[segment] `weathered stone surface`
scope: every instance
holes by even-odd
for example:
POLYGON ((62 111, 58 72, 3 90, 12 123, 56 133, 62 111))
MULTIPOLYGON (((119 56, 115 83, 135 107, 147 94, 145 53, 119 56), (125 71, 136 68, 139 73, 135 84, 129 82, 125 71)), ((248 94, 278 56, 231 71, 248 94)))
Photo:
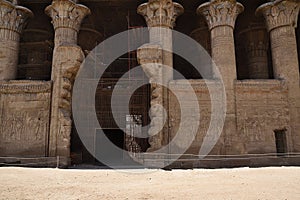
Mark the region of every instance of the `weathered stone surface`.
MULTIPOLYGON (((170 70, 165 70, 164 68, 160 68, 160 64, 168 67, 173 68, 172 39, 172 32, 171 30, 175 25, 176 18, 183 13, 184 9, 181 5, 170 0, 149 0, 149 2, 141 5, 138 8, 138 13, 144 17, 147 23, 149 30, 150 45, 158 45, 158 47, 150 46, 150 48, 140 49, 139 52, 138 59, 142 62, 143 68, 150 79, 156 80, 156 82, 167 85, 169 81, 173 79, 173 72, 170 70), (154 49, 158 49, 158 53, 152 50, 154 49), (147 67, 147 62, 151 64, 147 67), (160 53, 160 49, 164 50, 160 53), (155 73, 156 70, 159 73, 155 73)), ((169 93, 166 87, 158 84, 152 84, 152 96, 150 114, 153 118, 151 124, 151 128, 149 131, 149 135, 153 135, 154 131, 158 133, 156 137, 150 137, 150 146, 149 151, 157 150, 164 144, 168 143, 169 133, 168 120, 168 116, 163 110, 168 110, 168 104, 169 106, 168 97, 169 93), (164 126, 162 131, 159 131, 162 124, 164 126)))
POLYGON ((12 80, 16 78, 17 72, 17 68, 19 47, 19 43, 20 35, 23 29, 26 24, 28 18, 33 16, 32 12, 28 9, 24 7, 13 4, 5 0, 1 0, 0 3, 0 80, 12 80))
MULTIPOLYGON (((214 135, 218 141, 215 147, 210 153, 210 155, 228 155, 235 150, 235 144, 231 141, 237 141, 245 144, 244 153, 276 153, 274 130, 287 130, 287 138, 289 146, 288 150, 292 150, 292 143, 291 131, 289 127, 290 120, 289 117, 288 94, 287 86, 284 82, 277 80, 270 80, 260 81, 250 80, 248 81, 237 81, 235 84, 236 93, 237 121, 237 133, 230 136, 235 138, 229 138, 224 129, 220 137, 214 135)), ((211 120, 211 107, 213 102, 218 100, 212 100, 210 95, 214 93, 220 93, 217 86, 215 90, 209 91, 207 86, 204 80, 195 80, 190 82, 197 95, 200 111, 200 124, 195 140, 186 153, 194 154, 198 154, 208 130, 211 120)), ((180 109, 191 109, 189 108, 180 108, 175 96, 170 94, 170 107, 174 108, 170 110, 170 123, 171 129, 170 134, 172 139, 175 136, 180 124, 180 109)), ((188 95, 186 92, 187 88, 185 84, 180 81, 171 81, 170 88, 178 94, 184 96, 188 95)), ((194 117, 191 111, 191 115, 184 117, 190 120, 194 117)), ((189 98, 185 104, 189 106, 189 98)), ((212 81, 210 84, 217 84, 212 81)), ((185 127, 188 130, 192 127, 185 127)))
POLYGON ((176 3, 175 3, 171 0, 149 0, 149 2, 141 5, 138 8, 138 13, 144 16, 147 23, 148 27, 161 27, 174 28, 176 19, 179 15, 183 14, 183 8, 180 4, 176 3))
POLYGON ((149 79, 149 83, 151 84, 151 90, 150 115, 151 121, 150 128, 148 132, 149 136, 149 143, 151 147, 149 151, 157 150, 161 148, 164 136, 163 128, 167 118, 166 113, 164 113, 164 109, 163 105, 164 101, 163 95, 163 70, 162 66, 163 58, 162 50, 159 45, 146 44, 138 49, 137 56, 138 60, 149 79))
POLYGON ((275 130, 287 130, 287 139, 290 152, 292 149, 292 140, 290 126, 289 127, 290 120, 289 116, 288 95, 287 87, 284 81, 276 80, 264 80, 259 81, 253 80, 247 80, 243 81, 237 81, 236 84, 237 124, 238 137, 242 138, 245 144, 246 152, 250 154, 267 153, 276 153, 275 130))
POLYGON ((289 104, 291 125, 292 129, 292 135, 294 139, 294 150, 299 152, 300 148, 300 132, 299 134, 300 121, 298 112, 300 107, 299 66, 295 28, 297 26, 297 22, 300 6, 300 2, 293 0, 277 0, 272 2, 264 4, 257 9, 257 14, 260 14, 264 16, 268 29, 270 33, 270 37, 272 56, 274 75, 275 79, 282 79, 287 82, 288 90, 289 104))
POLYGON ((234 27, 237 16, 245 9, 242 4, 238 3, 234 0, 210 0, 212 1, 203 4, 199 6, 197 10, 198 14, 203 15, 206 19, 206 21, 210 30, 212 47, 211 46, 212 54, 212 59, 217 67, 213 67, 213 74, 215 78, 224 80, 223 81, 226 92, 226 103, 227 112, 224 129, 226 140, 229 144, 234 144, 234 147, 230 147, 231 153, 243 153, 244 149, 243 145, 241 141, 234 141, 234 136, 236 133, 236 116, 235 112, 236 108, 234 89, 234 82, 237 78, 236 65, 235 48, 233 32, 234 27))
MULTIPOLYGON (((169 94, 170 108, 169 112, 170 128, 170 138, 173 139, 177 133, 180 125, 181 126, 188 131, 194 130, 198 130, 194 140, 192 144, 189 148, 186 153, 189 154, 199 154, 200 149, 207 134, 209 129, 211 120, 215 116, 212 116, 212 103, 220 104, 221 98, 214 98, 222 93, 222 86, 219 81, 211 80, 190 80, 188 84, 185 80, 177 80, 175 81, 171 81, 169 85, 170 90, 174 92, 169 94), (190 86, 193 88, 197 97, 200 111, 200 113, 195 113, 195 108, 189 106, 194 100, 193 98, 189 98, 190 95, 187 91, 190 86), (194 114, 200 114, 200 121, 199 127, 195 127, 185 126, 185 122, 181 123, 182 117, 184 120, 191 121, 195 119, 194 114), (181 116, 181 110, 186 111, 185 113, 189 113, 187 116, 181 116), (179 103, 177 98, 184 99, 184 102, 179 103), (176 93, 176 96, 173 94, 176 93)), ((211 154, 216 155, 225 154, 224 138, 224 134, 218 135, 217 132, 213 132, 207 139, 213 141, 217 141, 216 144, 210 153, 211 154)), ((177 144, 176 148, 180 148, 181 144, 177 144)), ((220 128, 215 126, 210 128, 220 128)), ((223 115, 219 111, 218 114, 223 115)))
POLYGON ((235 25, 235 22, 238 15, 243 12, 244 8, 242 4, 239 3, 234 0, 212 0, 209 2, 207 2, 203 4, 198 7, 197 12, 205 17, 210 30, 219 26, 228 26, 234 29, 235 25))
POLYGON ((68 157, 70 154, 70 141, 72 125, 71 113, 71 101, 73 84, 77 73, 82 62, 84 58, 84 55, 80 47, 76 46, 61 46, 55 49, 57 53, 56 58, 58 60, 54 60, 52 73, 53 77, 52 107, 51 112, 50 140, 49 152, 51 156, 59 155, 68 157))
POLYGON ((199 26, 200 27, 194 30, 190 33, 190 37, 197 41, 208 53, 209 54, 211 54, 211 43, 210 32, 208 28, 207 23, 202 20, 200 20, 199 26))
POLYGON ((257 23, 252 23, 248 28, 239 33, 239 35, 242 39, 244 48, 245 48, 247 60, 247 65, 250 79, 268 79, 269 77, 268 64, 268 56, 269 40, 268 33, 264 25, 265 24, 257 23))
MULTIPOLYGON (((240 21, 249 23, 237 28, 238 32, 234 34, 235 24, 238 16, 245 8, 235 0, 212 0, 199 6, 197 13, 203 15, 205 20, 199 25, 183 26, 180 21, 179 28, 184 27, 191 28, 185 30, 210 53, 216 66, 211 68, 214 75, 211 80, 173 80, 173 72, 161 66, 173 68, 172 41, 172 29, 178 16, 182 14, 184 9, 181 5, 170 0, 150 0, 138 7, 138 13, 145 18, 149 31, 149 42, 138 49, 137 58, 151 84, 150 99, 144 96, 137 101, 146 101, 144 108, 134 107, 134 111, 147 113, 146 109, 151 106, 149 113, 151 119, 149 133, 150 152, 158 150, 172 140, 180 128, 186 138, 174 142, 165 155, 154 155, 155 161, 148 159, 154 163, 159 163, 177 149, 184 149, 189 142, 190 133, 196 130, 195 140, 185 153, 198 154, 205 140, 216 144, 209 155, 236 155, 253 154, 278 153, 275 131, 283 131, 286 136, 287 153, 300 152, 300 106, 299 65, 295 29, 298 17, 300 2, 295 0, 274 0, 259 7, 257 13, 264 17, 266 24, 250 24, 250 22, 263 20, 244 19, 244 15, 249 15, 248 4, 245 0, 246 11, 240 21), (238 36, 245 51, 240 59, 245 59, 245 68, 249 69, 249 78, 257 80, 237 81, 236 61, 234 35, 238 36), (212 104, 222 104, 222 78, 226 92, 226 111, 220 111, 213 115, 212 104), (212 120, 226 113, 224 127, 213 127, 212 135, 206 136, 212 120), (268 68, 267 49, 272 53, 274 80, 267 80, 269 75, 268 68), (196 102, 189 90, 190 83, 197 97, 196 102), (200 112, 196 112, 192 103, 199 104, 200 112), (174 95, 174 90, 181 99, 181 103, 174 95), (200 123, 191 127, 191 122, 200 123), (222 130, 221 136, 217 135, 218 130, 222 130), (170 91, 161 85, 169 86, 170 91), (200 120, 196 120, 200 114, 200 120)), ((91 12, 87 7, 80 5, 74 0, 53 0, 44 12, 51 17, 55 33, 54 46, 52 42, 53 34, 47 29, 39 30, 35 21, 22 36, 22 54, 26 54, 25 64, 26 74, 22 77, 40 76, 43 64, 51 64, 49 54, 53 55, 51 82, 19 81, 1 81, 5 79, 15 79, 20 34, 32 12, 27 9, 17 5, 18 1, 0 1, 0 156, 28 157, 59 156, 64 158, 66 165, 70 155, 72 122, 71 99, 74 79, 85 56, 77 43, 77 38, 80 31, 79 42, 86 55, 101 41, 105 38, 107 33, 91 22, 96 19, 91 18, 81 29, 81 21, 91 12)), ((131 152, 145 151, 149 146, 148 142, 143 148, 136 141, 136 137, 125 137, 125 148, 131 152)), ((95 138, 91 136, 87 141, 93 148, 97 149, 95 138)), ((139 120, 139 126, 148 124, 148 118, 139 120)), ((130 126, 136 126, 134 118, 127 120, 130 126)), ((139 20, 129 22, 123 26, 128 28, 139 20)), ((121 24, 114 24, 114 30, 122 30, 121 24)), ((96 84, 97 78, 87 81, 85 87, 90 83, 96 84)), ((105 100, 110 101, 109 93, 103 93, 105 100)), ((98 21, 109 24, 113 18, 98 21)), ((185 19, 193 14, 188 9, 185 19)), ((108 85, 111 94, 113 87, 111 81, 108 85)), ((218 161, 222 167, 229 165, 224 162, 218 161)), ((126 131, 131 133, 133 128, 129 127, 126 131)), ((100 103, 99 107, 109 107, 100 103)), ((108 119, 103 114, 101 119, 108 119)), ((107 128, 112 128, 108 122, 107 128)), ((127 80, 130 85, 132 80, 127 80)), ((127 90, 121 91, 126 94, 127 90)))
POLYGON ((46 8, 45 10, 46 14, 52 18, 52 23, 54 27, 55 31, 55 47, 59 47, 58 46, 65 43, 70 44, 77 44, 78 34, 82 20, 89 14, 90 14, 90 10, 85 6, 76 3, 70 0, 54 0, 51 5, 46 8))
POLYGON ((284 26, 291 26, 295 28, 297 26, 297 22, 299 11, 299 6, 300 2, 297 0, 274 0, 270 2, 262 5, 256 10, 257 14, 261 14, 264 16, 268 30, 270 31, 276 28, 278 28, 284 26))
POLYGON ((10 81, 6 82, 2 81, 0 85, 0 156, 28 156, 32 157, 43 156, 47 156, 48 146, 48 140, 51 97, 51 82, 20 81, 10 81))
POLYGON ((59 156, 70 157, 70 147, 72 124, 71 100, 73 83, 80 66, 85 57, 81 49, 77 44, 77 40, 78 34, 82 20, 86 15, 90 14, 90 10, 84 6, 68 0, 54 0, 51 5, 46 8, 45 11, 52 19, 52 21, 55 31, 54 47, 52 69, 52 75, 51 79, 53 82, 51 117, 49 151, 49 156, 59 156))

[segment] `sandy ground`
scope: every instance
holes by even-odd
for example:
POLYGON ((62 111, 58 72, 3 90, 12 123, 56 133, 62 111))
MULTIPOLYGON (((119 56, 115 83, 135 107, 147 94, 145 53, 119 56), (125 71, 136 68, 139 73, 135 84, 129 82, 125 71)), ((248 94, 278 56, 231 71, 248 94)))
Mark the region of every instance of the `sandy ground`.
POLYGON ((240 200, 249 199, 266 199, 273 200, 278 199, 282 200, 287 199, 300 199, 300 168, 284 168, 272 168, 250 169, 246 168, 238 169, 204 170, 175 170, 171 171, 153 170, 129 170, 125 171, 105 170, 71 170, 49 169, 11 168, 0 168, 0 199, 75 199, 101 200, 104 199, 139 199, 143 200, 150 199, 195 199, 199 200, 212 199, 236 199, 240 200))

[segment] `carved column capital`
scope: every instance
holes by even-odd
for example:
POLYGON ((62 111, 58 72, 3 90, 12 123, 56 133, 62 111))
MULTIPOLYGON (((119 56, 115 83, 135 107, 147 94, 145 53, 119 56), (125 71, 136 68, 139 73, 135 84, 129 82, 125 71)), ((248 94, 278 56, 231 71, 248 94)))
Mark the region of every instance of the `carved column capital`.
POLYGON ((273 30, 275 28, 285 26, 289 26, 296 27, 297 25, 298 13, 299 15, 300 2, 297 0, 276 0, 262 5, 256 10, 256 14, 260 14, 264 16, 268 30, 269 31, 273 30))
POLYGON ((32 12, 28 9, 24 7, 20 6, 18 6, 10 2, 4 0, 0 0, 0 30, 9 31, 11 31, 18 34, 0 34, 4 37, 0 37, 3 39, 18 40, 19 38, 18 36, 20 35, 28 19, 33 16, 32 12))
POLYGON ((52 18, 52 22, 55 30, 59 28, 69 28, 75 30, 78 34, 80 27, 81 23, 84 18, 91 13, 89 8, 85 6, 78 4, 77 5, 74 1, 68 0, 53 0, 52 4, 48 6, 45 10, 46 14, 52 18))
POLYGON ((149 2, 143 4, 138 7, 138 13, 143 16, 146 20, 148 27, 164 27, 173 28, 175 25, 176 18, 182 14, 183 14, 184 10, 184 9, 180 4, 172 2, 172 0, 149 0, 149 2))
POLYGON ((0 80, 11 80, 16 78, 17 73, 17 69, 19 46, 20 34, 25 26, 28 19, 33 16, 32 12, 28 9, 24 7, 16 5, 8 1, 0 0, 0 59, 0 80))
POLYGON ((203 15, 205 17, 208 24, 210 30, 216 27, 221 26, 229 26, 233 28, 234 28, 236 19, 239 14, 243 12, 244 8, 242 4, 239 3, 234 0, 210 0, 212 1, 203 4, 198 7, 197 12, 199 15, 203 15))

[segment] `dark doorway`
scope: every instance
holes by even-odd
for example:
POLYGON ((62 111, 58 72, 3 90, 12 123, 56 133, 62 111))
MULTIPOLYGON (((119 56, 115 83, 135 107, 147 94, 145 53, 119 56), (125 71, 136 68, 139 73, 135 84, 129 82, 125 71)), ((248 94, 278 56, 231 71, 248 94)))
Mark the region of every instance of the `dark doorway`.
POLYGON ((117 163, 123 160, 123 152, 121 149, 124 149, 124 133, 122 130, 118 129, 102 129, 102 131, 97 131, 96 134, 96 157, 98 157, 97 155, 105 160, 110 161, 114 161, 117 163), (114 148, 111 148, 112 143, 115 147, 120 148, 119 150, 118 150, 114 148), (105 140, 105 137, 111 141, 107 143, 107 140, 105 140))
POLYGON ((286 134, 286 130, 276 130, 275 133, 275 137, 276 145, 277 155, 279 156, 283 156, 287 153, 287 149, 286 134))
POLYGON ((104 133, 107 138, 116 146, 121 149, 124 149, 124 132, 122 130, 118 129, 104 129, 104 133))

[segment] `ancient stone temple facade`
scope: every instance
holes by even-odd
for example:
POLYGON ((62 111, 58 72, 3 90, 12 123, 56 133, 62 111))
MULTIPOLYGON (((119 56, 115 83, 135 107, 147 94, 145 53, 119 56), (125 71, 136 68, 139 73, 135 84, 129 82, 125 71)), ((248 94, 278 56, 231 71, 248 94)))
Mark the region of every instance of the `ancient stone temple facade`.
MULTIPOLYGON (((85 59, 97 45, 114 35, 127 30, 132 30, 137 41, 143 41, 138 49, 122 55, 111 64, 99 81, 95 96, 95 113, 106 137, 114 144, 123 150, 135 153, 145 152, 150 162, 158 158, 155 152, 167 145, 175 138, 178 130, 183 128, 187 133, 195 130, 195 138, 174 166, 184 167, 188 163, 195 167, 257 166, 300 164, 300 116, 299 59, 300 31, 298 27, 298 19, 300 4, 299 0, 183 0, 179 1, 165 0, 113 0, 40 0, 24 1, 0 0, 0 162, 26 162, 25 159, 44 165, 58 164, 64 166, 74 163, 102 163, 95 158, 94 152, 101 151, 101 136, 95 131, 90 139, 94 145, 92 151, 84 146, 74 123, 72 108, 72 99, 74 83, 85 59), (174 43, 172 29, 188 36, 203 47, 211 58, 209 77, 203 77, 197 73, 191 64, 172 52, 174 43), (141 64, 144 74, 140 75, 128 74, 128 86, 144 80, 149 84, 137 89, 131 98, 129 107, 130 116, 117 113, 118 118, 123 121, 124 127, 118 127, 113 118, 110 101, 116 83, 121 76, 141 64), (213 116, 212 104, 219 99, 213 99, 212 91, 219 95, 220 90, 210 91, 208 87, 219 83, 221 76, 225 98, 224 125, 220 131, 220 135, 213 137, 216 143, 208 153, 207 160, 199 155, 213 116), (200 110, 194 114, 194 108, 187 106, 182 108, 174 93, 187 97, 190 85, 192 86, 200 110), (143 134, 148 136, 145 140, 135 135, 145 125, 150 127, 143 134), (162 66, 179 71, 186 79, 180 78, 162 66), (147 33, 134 32, 135 28, 147 27, 147 33), (196 127, 190 126, 186 123, 194 120, 199 116, 196 127), (183 119, 181 115, 182 109, 191 114, 183 119), (225 157, 229 163, 221 161, 225 157)), ((172 148, 163 155, 159 155, 159 159, 166 159, 172 156, 172 148)), ((192 105, 195 101, 191 98, 185 98, 184 105, 192 105)), ((185 139, 173 146, 179 148, 184 145, 185 139)), ((105 53, 105 47, 100 56, 109 56, 111 52, 105 53)), ((128 36, 128 49, 132 37, 128 36)), ((126 88, 123 95, 128 95, 126 88)))

